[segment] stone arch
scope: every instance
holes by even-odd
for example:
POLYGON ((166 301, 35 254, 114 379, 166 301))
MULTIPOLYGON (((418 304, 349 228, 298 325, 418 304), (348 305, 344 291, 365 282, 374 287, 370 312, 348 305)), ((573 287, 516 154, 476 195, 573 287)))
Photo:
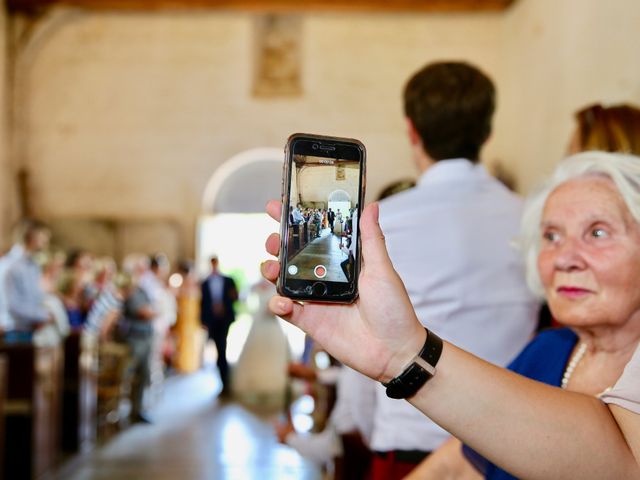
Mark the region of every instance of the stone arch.
POLYGON ((335 190, 329 194, 328 202, 351 202, 351 196, 346 191, 339 189, 340 190, 335 190))
POLYGON ((263 213, 266 202, 270 199, 280 198, 281 192, 281 179, 283 160, 283 154, 281 149, 273 148, 256 148, 239 153, 228 160, 216 170, 208 182, 203 195, 201 209, 204 214, 227 213, 263 213))

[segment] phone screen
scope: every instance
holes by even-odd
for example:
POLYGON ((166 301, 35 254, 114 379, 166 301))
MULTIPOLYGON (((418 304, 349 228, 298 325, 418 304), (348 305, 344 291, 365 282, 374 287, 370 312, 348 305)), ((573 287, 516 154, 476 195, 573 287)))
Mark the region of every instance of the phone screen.
POLYGON ((353 301, 357 294, 357 279, 360 261, 359 221, 364 189, 364 148, 360 142, 332 137, 305 136, 301 135, 289 141, 283 198, 287 200, 283 205, 283 221, 286 225, 282 232, 284 249, 281 256, 284 293, 292 297, 330 301, 353 301))

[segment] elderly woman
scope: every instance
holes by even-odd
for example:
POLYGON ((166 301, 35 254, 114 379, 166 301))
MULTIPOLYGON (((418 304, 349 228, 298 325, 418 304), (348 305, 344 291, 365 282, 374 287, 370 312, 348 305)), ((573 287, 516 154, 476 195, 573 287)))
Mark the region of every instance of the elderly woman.
MULTIPOLYGON (((530 270, 533 282, 541 285, 557 317, 576 327, 577 338, 568 357, 569 371, 563 372, 569 392, 537 382, 487 363, 428 333, 418 322, 404 288, 387 255, 374 204, 363 211, 361 233, 364 264, 360 279, 360 299, 352 305, 297 304, 284 297, 273 297, 271 310, 306 331, 334 356, 360 372, 386 384, 388 395, 406 400, 493 463, 521 478, 640 478, 640 438, 640 396, 640 353, 634 356, 619 384, 600 398, 621 406, 608 407, 595 395, 615 383, 624 365, 630 360, 640 337, 640 253, 640 157, 593 152, 576 155, 561 163, 550 181, 530 202, 524 222, 537 232, 526 244, 526 258, 539 266, 530 270)), ((278 273, 277 261, 265 262, 262 275, 274 281, 278 273)), ((276 234, 267 240, 267 250, 273 254, 278 254, 278 239, 276 234)), ((277 218, 279 206, 272 202, 267 209, 277 218)))
MULTIPOLYGON (((626 291, 638 275, 637 221, 634 217, 640 206, 628 190, 623 189, 626 179, 618 184, 611 180, 616 173, 623 173, 615 164, 594 166, 586 178, 582 169, 591 162, 598 162, 603 154, 591 153, 563 164, 549 184, 529 202, 523 220, 524 249, 527 254, 528 282, 533 290, 546 298, 551 311, 558 322, 571 328, 556 329, 544 332, 534 339, 508 368, 532 379, 572 391, 593 395, 598 395, 612 386, 621 374, 637 345, 640 338, 640 318, 633 292, 626 291), (587 304, 583 299, 591 301, 596 291, 601 301, 587 304)), ((451 439, 412 474, 409 479, 449 478, 468 479, 480 477, 463 457, 459 440, 451 439)), ((513 479, 510 475, 465 447, 464 454, 487 479, 513 479)))

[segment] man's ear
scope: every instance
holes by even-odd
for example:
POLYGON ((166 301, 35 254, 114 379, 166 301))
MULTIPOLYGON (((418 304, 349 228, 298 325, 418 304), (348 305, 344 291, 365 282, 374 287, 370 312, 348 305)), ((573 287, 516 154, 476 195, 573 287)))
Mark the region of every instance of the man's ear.
POLYGON ((421 144, 421 139, 411 119, 405 117, 405 119, 407 126, 407 132, 410 143, 414 146, 420 144, 421 144))

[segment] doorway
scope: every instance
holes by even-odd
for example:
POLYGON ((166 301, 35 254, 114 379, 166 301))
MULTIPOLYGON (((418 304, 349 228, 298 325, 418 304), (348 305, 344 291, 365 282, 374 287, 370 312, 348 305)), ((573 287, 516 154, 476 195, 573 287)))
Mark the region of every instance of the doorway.
MULTIPOLYGON (((251 306, 256 300, 251 294, 251 289, 261 278, 259 264, 270 257, 264 250, 264 241, 270 233, 278 231, 278 224, 264 212, 264 206, 269 199, 280 198, 281 177, 283 157, 281 149, 269 148, 258 148, 243 152, 227 160, 211 177, 203 195, 202 213, 199 218, 196 236, 196 267, 201 279, 208 274, 210 256, 216 254, 219 258, 221 272, 232 277, 238 287, 242 301, 237 317, 229 332, 227 354, 230 363, 236 363, 244 345, 252 324, 251 306)), ((278 319, 287 337, 293 358, 300 358, 304 349, 304 333, 284 320, 278 319)))

